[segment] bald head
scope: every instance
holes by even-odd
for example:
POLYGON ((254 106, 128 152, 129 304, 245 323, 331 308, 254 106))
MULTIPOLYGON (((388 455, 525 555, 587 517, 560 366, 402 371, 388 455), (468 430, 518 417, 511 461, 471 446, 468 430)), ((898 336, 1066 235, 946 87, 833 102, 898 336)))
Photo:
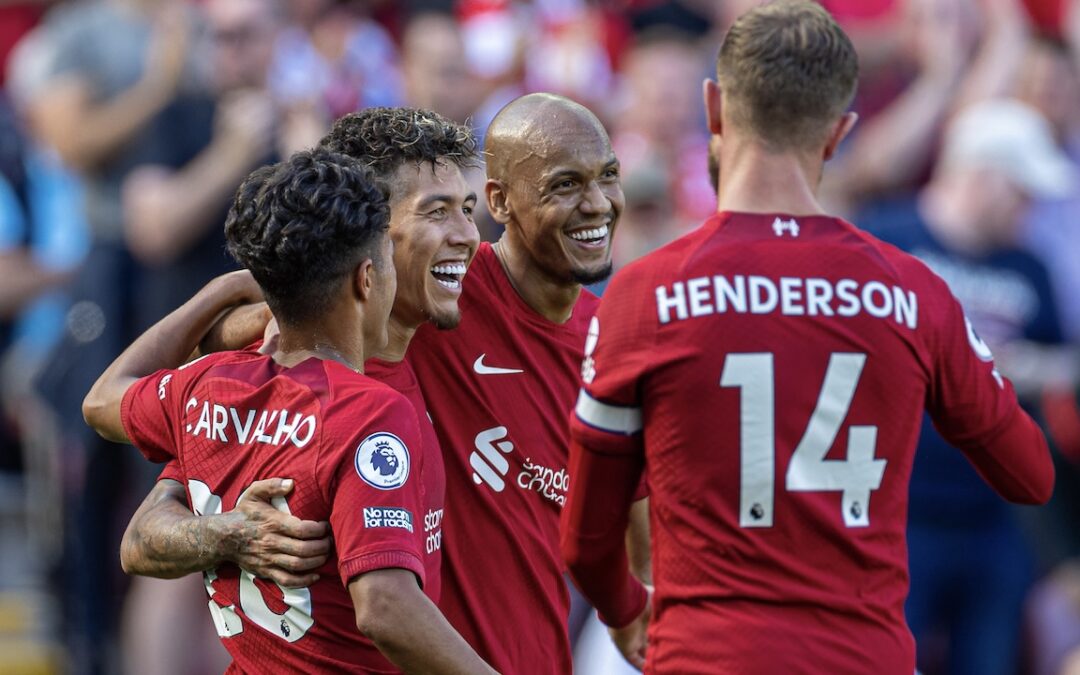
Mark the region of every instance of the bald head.
MULTIPOLYGON (((601 280, 611 274, 610 243, 624 200, 619 180, 619 165, 604 127, 588 109, 564 97, 548 94, 532 94, 516 99, 501 110, 490 125, 486 137, 487 181, 485 189, 489 209, 494 219, 506 228, 500 243, 503 252, 522 273, 518 283, 521 287, 531 273, 572 291, 571 296, 576 299, 577 285, 601 280)), ((547 299, 533 299, 543 306, 547 299)))
POLYGON ((485 137, 485 155, 488 179, 505 180, 520 178, 523 162, 529 159, 546 159, 562 149, 570 137, 580 135, 593 136, 610 148, 610 140, 602 124, 590 110, 566 97, 547 93, 533 93, 518 98, 503 107, 492 121, 485 137))

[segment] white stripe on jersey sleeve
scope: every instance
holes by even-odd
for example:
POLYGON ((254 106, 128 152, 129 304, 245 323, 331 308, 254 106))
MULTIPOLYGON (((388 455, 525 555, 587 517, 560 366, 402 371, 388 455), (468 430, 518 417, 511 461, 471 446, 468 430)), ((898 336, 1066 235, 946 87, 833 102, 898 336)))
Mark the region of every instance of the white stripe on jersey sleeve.
POLYGON ((640 408, 611 405, 603 403, 591 397, 586 391, 582 388, 575 409, 575 413, 581 421, 595 428, 612 433, 631 435, 642 430, 642 417, 640 408))

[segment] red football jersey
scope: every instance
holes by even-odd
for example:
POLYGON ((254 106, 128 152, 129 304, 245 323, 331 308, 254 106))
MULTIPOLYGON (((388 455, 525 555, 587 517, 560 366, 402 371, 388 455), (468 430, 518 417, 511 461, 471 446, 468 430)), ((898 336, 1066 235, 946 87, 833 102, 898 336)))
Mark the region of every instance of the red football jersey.
POLYGON ((456 330, 440 331, 425 325, 418 330, 407 353, 421 383, 446 460, 447 508, 454 515, 444 523, 444 581, 440 608, 465 639, 498 671, 520 675, 563 675, 572 669, 566 625, 570 605, 558 544, 559 516, 567 488, 568 428, 565 417, 575 402, 587 326, 595 311, 597 298, 583 290, 569 322, 557 325, 538 314, 516 294, 489 244, 483 243, 470 267, 459 304, 463 318, 456 330))
MULTIPOLYGON (((1012 386, 995 371, 989 351, 972 330, 945 284, 917 260, 837 219, 727 213, 714 216, 699 230, 624 268, 610 284, 591 329, 582 373, 585 383, 572 424, 575 462, 581 447, 600 456, 643 453, 650 494, 655 592, 646 671, 656 673, 913 673, 916 650, 902 610, 908 584, 905 532, 909 476, 924 406, 940 429, 1005 496, 1044 500, 1053 477, 1042 436, 1018 406, 1012 386), (1010 440, 1008 463, 987 452, 1004 437, 1010 440)), ((578 510, 576 489, 570 507, 578 510)))
POLYGON ((334 536, 334 555, 318 572, 322 578, 308 589, 284 589, 230 564, 205 572, 210 611, 220 636, 233 657, 231 672, 398 672, 357 629, 347 583, 359 574, 382 568, 406 568, 425 580, 424 533, 420 518, 426 506, 422 479, 426 462, 414 407, 403 395, 336 362, 311 358, 291 368, 282 368, 268 356, 252 352, 223 352, 200 359, 179 369, 159 371, 134 383, 123 399, 122 418, 131 441, 152 461, 179 460, 167 476, 183 480, 194 513, 209 514, 232 510, 251 482, 275 476, 294 478, 294 491, 274 505, 303 519, 329 520, 334 536))
POLYGON ((442 558, 442 525, 445 514, 445 476, 444 463, 438 439, 416 376, 411 365, 406 361, 394 363, 377 359, 368 359, 364 366, 365 375, 385 384, 406 397, 415 409, 420 432, 424 460, 422 480, 425 493, 425 504, 421 532, 424 539, 426 582, 424 593, 437 604, 441 596, 442 558))

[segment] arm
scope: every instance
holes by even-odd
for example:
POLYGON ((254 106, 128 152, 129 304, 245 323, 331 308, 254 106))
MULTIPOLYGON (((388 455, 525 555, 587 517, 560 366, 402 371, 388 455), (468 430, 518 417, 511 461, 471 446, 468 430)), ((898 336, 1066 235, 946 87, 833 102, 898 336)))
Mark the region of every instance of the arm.
POLYGON ((0 252, 0 275, 5 281, 0 287, 0 318, 10 318, 15 316, 22 308, 39 294, 52 287, 58 286, 69 277, 69 272, 60 272, 47 269, 36 262, 31 254, 26 249, 15 249, 0 252))
POLYGON ((962 8, 956 0, 925 0, 912 3, 913 13, 909 20, 914 36, 915 57, 918 65, 918 76, 893 103, 867 122, 855 137, 849 153, 836 168, 825 173, 829 191, 839 193, 845 202, 857 199, 861 194, 889 189, 910 181, 930 157, 937 133, 949 107, 966 63, 969 43, 962 8))
POLYGON ((228 310, 211 328, 199 345, 197 356, 222 351, 242 349, 251 345, 260 339, 268 339, 268 328, 273 316, 265 302, 243 305, 228 310))
POLYGON ((1015 503, 1042 504, 1049 500, 1054 486, 1054 468, 1045 437, 1040 429, 1020 406, 1013 385, 998 372, 990 350, 971 326, 958 303, 939 278, 938 287, 919 297, 940 298, 944 306, 932 306, 926 317, 938 325, 930 325, 934 364, 926 408, 942 436, 963 452, 984 480, 1003 498, 1015 503))
POLYGON ((468 675, 494 672, 450 625, 429 598, 423 594, 414 575, 405 569, 386 568, 365 573, 351 580, 348 586, 355 610, 356 624, 361 633, 373 641, 380 651, 405 673, 434 673, 442 675, 468 675))
POLYGON ((189 301, 157 323, 142 335, 115 360, 94 384, 83 403, 83 412, 86 422, 105 438, 117 442, 129 442, 121 417, 121 403, 128 388, 140 378, 163 368, 176 368, 185 361, 225 310, 235 305, 261 301, 261 292, 248 271, 240 271, 227 274, 213 280, 189 301))
POLYGON ((218 104, 216 129, 212 142, 187 165, 176 171, 161 166, 148 166, 137 169, 126 180, 123 187, 126 239, 134 254, 145 262, 158 263, 171 260, 182 254, 211 227, 220 225, 216 219, 242 179, 266 156, 271 143, 276 114, 272 101, 263 93, 243 92, 224 99, 218 104))
POLYGON ((262 578, 268 578, 287 588, 307 587, 320 578, 313 571, 325 563, 330 551, 329 529, 326 523, 302 520, 277 510, 270 502, 271 498, 288 495, 293 486, 293 481, 274 478, 256 482, 246 491, 234 510, 220 515, 195 516, 187 506, 185 489, 179 482, 167 479, 158 482, 131 519, 121 543, 121 563, 125 573, 160 578, 176 578, 215 567, 226 562, 232 562, 262 578))
POLYGON ((626 545, 631 573, 639 580, 646 584, 652 584, 652 577, 650 543, 649 506, 649 501, 646 497, 635 501, 630 506, 629 523, 626 533, 626 545))
POLYGON ((33 106, 33 117, 44 140, 54 147, 69 166, 84 169, 95 167, 107 160, 149 123, 173 98, 183 72, 188 39, 188 25, 182 10, 177 9, 164 12, 155 30, 143 76, 132 86, 108 100, 95 102, 90 82, 77 74, 59 76, 37 97, 33 106))

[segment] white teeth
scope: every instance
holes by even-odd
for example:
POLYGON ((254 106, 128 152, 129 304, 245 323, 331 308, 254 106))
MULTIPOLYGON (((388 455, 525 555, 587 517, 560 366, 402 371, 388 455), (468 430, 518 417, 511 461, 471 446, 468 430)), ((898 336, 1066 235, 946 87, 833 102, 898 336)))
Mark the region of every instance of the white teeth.
POLYGON ((594 241, 603 239, 608 235, 609 229, 607 225, 600 226, 602 227, 579 231, 568 234, 570 237, 576 240, 583 241, 594 241))
POLYGON ((431 272, 439 274, 454 275, 464 275, 466 271, 466 266, 462 263, 456 263, 452 264, 444 264, 431 267, 431 272))
POLYGON ((454 280, 450 281, 448 280, 436 279, 437 283, 438 283, 448 289, 455 290, 459 289, 461 286, 460 280, 454 280))

